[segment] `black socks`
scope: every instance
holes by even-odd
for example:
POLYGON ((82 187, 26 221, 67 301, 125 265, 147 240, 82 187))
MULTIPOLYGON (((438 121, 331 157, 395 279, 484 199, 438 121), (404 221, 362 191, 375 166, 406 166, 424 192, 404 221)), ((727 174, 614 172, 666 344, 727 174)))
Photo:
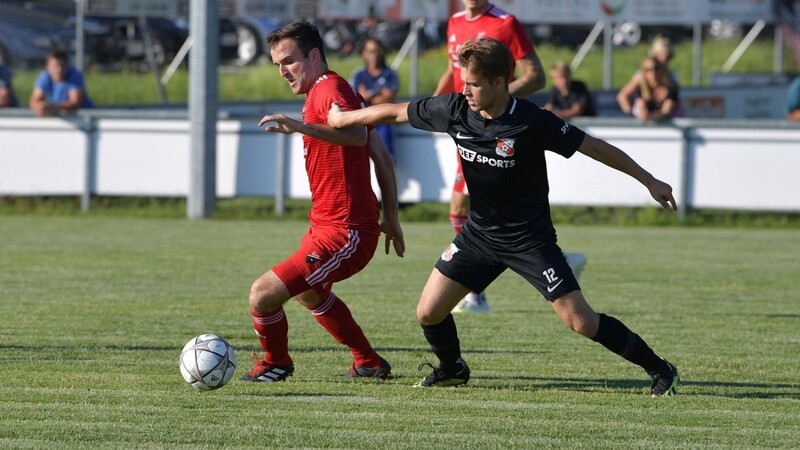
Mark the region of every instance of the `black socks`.
POLYGON ((452 314, 448 314, 446 318, 441 323, 433 325, 427 325, 421 324, 423 333, 433 352, 438 358, 440 363, 439 368, 446 372, 456 372, 462 367, 456 362, 461 358, 460 349, 460 344, 458 339, 456 326, 452 314))
POLYGON ((611 351, 621 356, 625 359, 644 368, 649 373, 669 373, 669 368, 663 360, 659 358, 641 337, 634 333, 621 322, 615 318, 601 313, 599 316, 599 326, 596 335, 591 339, 599 343, 611 351))

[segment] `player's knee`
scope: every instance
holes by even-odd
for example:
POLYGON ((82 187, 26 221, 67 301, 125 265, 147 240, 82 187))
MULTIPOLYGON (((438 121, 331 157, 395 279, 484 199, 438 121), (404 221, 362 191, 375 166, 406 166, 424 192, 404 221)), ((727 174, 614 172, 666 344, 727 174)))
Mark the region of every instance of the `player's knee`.
POLYGON ((268 313, 276 309, 269 301, 269 285, 260 279, 258 279, 252 283, 249 296, 249 306, 252 311, 259 313, 268 313))
POLYGON ((590 338, 594 337, 597 331, 597 324, 595 319, 593 322, 592 318, 584 315, 576 315, 569 318, 566 322, 571 329, 577 333, 585 337, 590 338))
POLYGON ((418 306, 417 311, 417 318, 419 322, 423 325, 434 325, 439 323, 445 318, 446 314, 443 315, 433 310, 424 307, 418 306))

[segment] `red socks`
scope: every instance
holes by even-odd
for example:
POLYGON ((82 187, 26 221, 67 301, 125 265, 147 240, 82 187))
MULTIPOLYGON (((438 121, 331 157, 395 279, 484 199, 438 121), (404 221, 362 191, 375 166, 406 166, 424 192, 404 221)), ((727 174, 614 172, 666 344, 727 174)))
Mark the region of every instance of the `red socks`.
POLYGON ((351 312, 344 302, 331 292, 328 296, 319 306, 310 310, 315 319, 340 343, 348 346, 355 360, 355 366, 376 368, 380 367, 380 357, 372 348, 362 330, 352 316, 351 312))
MULTIPOLYGON (((359 325, 355 321, 348 307, 337 297, 331 292, 327 298, 318 306, 310 311, 314 317, 339 343, 347 345, 354 357, 356 366, 379 368, 381 363, 380 357, 371 346, 359 325)), ((268 314, 260 315, 252 312, 254 328, 262 348, 265 352, 264 361, 276 365, 289 366, 294 364, 288 352, 288 323, 283 307, 268 314)))
POLYGON ((265 353, 264 361, 275 365, 288 366, 294 365, 288 351, 288 322, 283 308, 280 308, 264 315, 259 315, 251 311, 254 323, 254 329, 258 337, 261 346, 265 353))
POLYGON ((454 214, 450 213, 449 216, 450 222, 456 234, 460 233, 467 219, 467 216, 454 214))

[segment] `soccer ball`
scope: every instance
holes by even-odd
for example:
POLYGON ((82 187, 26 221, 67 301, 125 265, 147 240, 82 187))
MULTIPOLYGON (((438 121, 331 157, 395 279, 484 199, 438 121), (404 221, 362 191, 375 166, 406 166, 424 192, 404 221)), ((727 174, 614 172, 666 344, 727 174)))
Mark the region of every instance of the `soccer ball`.
POLYGON ((213 334, 203 334, 192 339, 184 346, 180 356, 180 371, 185 381, 197 389, 203 391, 218 389, 230 381, 235 371, 236 365, 236 357, 234 349, 222 338, 213 334))

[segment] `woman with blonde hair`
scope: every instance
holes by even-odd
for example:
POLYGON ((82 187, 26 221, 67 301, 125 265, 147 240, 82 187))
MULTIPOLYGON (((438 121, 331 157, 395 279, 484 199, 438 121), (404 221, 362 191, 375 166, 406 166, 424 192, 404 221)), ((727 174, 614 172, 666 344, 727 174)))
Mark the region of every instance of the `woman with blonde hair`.
MULTIPOLYGON (((662 35, 657 35, 654 39, 650 48, 647 54, 647 58, 656 58, 669 75, 673 83, 677 86, 678 82, 677 75, 669 69, 669 64, 674 55, 670 40, 662 35)), ((643 75, 641 70, 637 70, 630 79, 619 91, 616 98, 622 112, 631 116, 634 105, 631 101, 631 99, 637 91, 640 85, 643 75)))
POLYGON ((671 77, 665 65, 660 62, 658 58, 651 56, 644 60, 640 68, 641 76, 637 87, 636 98, 632 110, 633 115, 643 122, 664 120, 673 117, 678 107, 678 86, 671 77))

